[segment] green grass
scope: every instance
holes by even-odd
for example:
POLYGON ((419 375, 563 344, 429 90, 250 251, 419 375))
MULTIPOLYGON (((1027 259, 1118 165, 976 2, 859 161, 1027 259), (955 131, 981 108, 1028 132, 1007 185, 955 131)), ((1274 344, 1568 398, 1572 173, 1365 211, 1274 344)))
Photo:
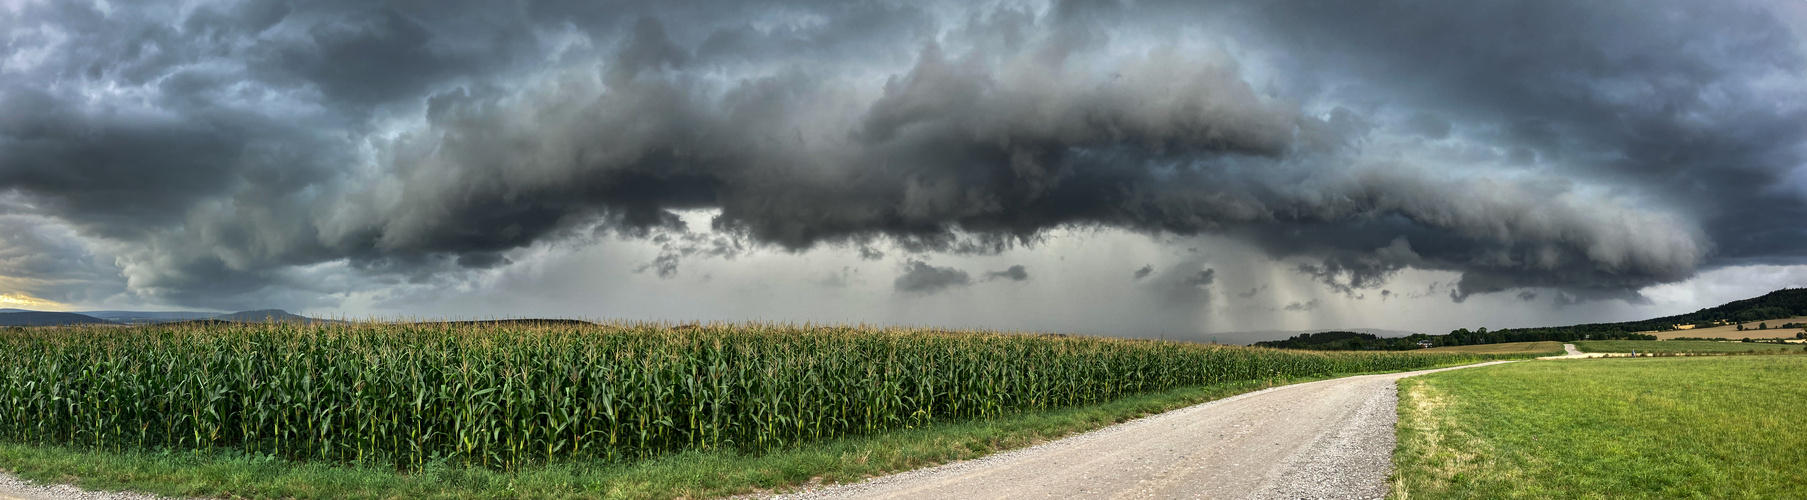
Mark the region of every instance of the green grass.
POLYGON ((1566 352, 1559 341, 1540 341, 1538 342, 1522 342, 1460 346, 1451 346, 1439 347, 1417 350, 1411 352, 1442 352, 1488 354, 1523 354, 1546 355, 1560 355, 1566 352))
POLYGON ((1760 353, 1775 351, 1799 351, 1807 355, 1807 346, 1800 344, 1786 344, 1702 341, 1651 341, 1611 340, 1609 341, 1579 341, 1573 342, 1580 351, 1587 352, 1612 353, 1644 352, 1659 353, 1745 353, 1753 351, 1760 353))
POLYGON ((1739 356, 1537 361, 1444 372, 1401 380, 1393 498, 1807 498, 1807 434, 1801 427, 1807 412, 1807 356, 1739 356))
POLYGON ((1058 410, 1015 414, 994 419, 901 430, 875 436, 842 439, 756 455, 727 452, 685 452, 627 465, 592 462, 568 462, 507 472, 475 467, 430 466, 418 472, 399 472, 394 469, 282 460, 221 453, 180 452, 171 454, 94 452, 61 447, 0 444, 0 466, 33 481, 73 483, 89 489, 146 491, 168 495, 267 498, 638 498, 711 497, 779 489, 819 480, 827 483, 850 482, 877 475, 987 455, 1148 415, 1276 385, 1272 382, 1259 381, 1180 389, 1136 396, 1112 402, 1058 410))

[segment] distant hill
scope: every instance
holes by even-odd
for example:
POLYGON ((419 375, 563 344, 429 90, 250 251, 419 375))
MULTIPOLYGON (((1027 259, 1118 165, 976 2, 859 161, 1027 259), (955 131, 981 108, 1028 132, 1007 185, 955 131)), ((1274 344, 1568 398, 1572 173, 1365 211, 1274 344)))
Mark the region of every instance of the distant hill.
POLYGON ((1677 324, 1709 324, 1716 321, 1746 322, 1788 318, 1799 316, 1807 316, 1807 288, 1802 289, 1782 289, 1759 297, 1730 302, 1723 305, 1704 309, 1691 313, 1636 322, 1623 323, 1628 327, 1637 327, 1641 330, 1666 330, 1677 324))
POLYGON ((1430 340, 1436 346, 1459 346, 1515 342, 1629 339, 1656 340, 1655 336, 1639 332, 1669 331, 1680 325, 1710 326, 1718 322, 1744 323, 1807 316, 1807 289, 1782 289, 1754 298, 1735 301, 1685 314, 1629 322, 1580 324, 1567 326, 1501 329, 1497 330, 1463 328, 1441 335, 1414 335, 1395 337, 1368 329, 1304 333, 1282 340, 1257 342, 1252 345, 1267 347, 1322 350, 1401 349, 1415 348, 1417 340, 1430 340))
POLYGON ((1439 345, 1469 345, 1483 343, 1560 340, 1647 338, 1654 341, 1654 336, 1640 335, 1635 332, 1667 331, 1674 330, 1676 325, 1692 325, 1709 326, 1718 321, 1747 322, 1807 316, 1807 289, 1782 289, 1755 298, 1740 300, 1684 314, 1631 322, 1582 324, 1569 326, 1503 329, 1494 331, 1461 329, 1450 333, 1452 343, 1439 345))
POLYGON ((0 321, 0 326, 83 324, 145 324, 190 323, 255 322, 333 322, 294 314, 278 309, 253 310, 222 314, 209 312, 187 311, 154 312, 148 311, 93 311, 77 313, 47 312, 16 309, 0 309, 0 315, 21 315, 7 322, 0 321))
POLYGON ((293 314, 279 309, 265 309, 238 312, 214 316, 210 319, 227 321, 248 322, 313 322, 321 320, 293 314))
POLYGON ((120 323, 134 324, 147 323, 158 323, 212 318, 220 314, 212 312, 184 311, 160 311, 156 312, 148 311, 82 311, 81 314, 120 323))
POLYGON ((94 324, 117 324, 112 322, 90 316, 75 313, 26 311, 13 310, 19 312, 0 312, 0 326, 48 326, 94 324))

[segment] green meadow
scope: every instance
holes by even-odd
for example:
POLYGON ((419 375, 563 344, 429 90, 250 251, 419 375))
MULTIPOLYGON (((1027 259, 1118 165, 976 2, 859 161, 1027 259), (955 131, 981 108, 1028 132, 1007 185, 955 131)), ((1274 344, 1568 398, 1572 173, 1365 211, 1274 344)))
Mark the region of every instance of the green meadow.
POLYGON ((1767 353, 1799 351, 1807 355, 1807 345, 1799 344, 1783 344, 1752 342, 1684 341, 1607 340, 1609 341, 1579 341, 1573 342, 1580 351, 1587 352, 1610 353, 1627 353, 1635 351, 1641 353, 1767 353))
POLYGON ((1542 356, 1547 355, 1560 355, 1565 352, 1560 341, 1539 341, 1537 342, 1522 342, 1436 347, 1418 350, 1414 352, 1431 353, 1441 352, 1450 353, 1499 354, 1526 354, 1542 356))
POLYGON ((1807 432, 1802 431, 1807 412, 1807 356, 1712 356, 1573 360, 1525 362, 1445 372, 1404 379, 1400 384, 1398 438, 1391 498, 1807 498, 1807 432))

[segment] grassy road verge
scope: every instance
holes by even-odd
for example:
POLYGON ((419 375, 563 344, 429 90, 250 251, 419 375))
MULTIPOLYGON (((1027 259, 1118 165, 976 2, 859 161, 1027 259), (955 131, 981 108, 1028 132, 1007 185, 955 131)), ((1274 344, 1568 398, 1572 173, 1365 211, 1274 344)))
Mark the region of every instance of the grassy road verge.
POLYGON ((1400 416, 1392 498, 1807 498, 1807 433, 1800 432, 1800 418, 1807 413, 1807 386, 1800 378, 1807 370, 1807 356, 1739 356, 1557 361, 1521 363, 1437 373, 1400 381, 1400 416))

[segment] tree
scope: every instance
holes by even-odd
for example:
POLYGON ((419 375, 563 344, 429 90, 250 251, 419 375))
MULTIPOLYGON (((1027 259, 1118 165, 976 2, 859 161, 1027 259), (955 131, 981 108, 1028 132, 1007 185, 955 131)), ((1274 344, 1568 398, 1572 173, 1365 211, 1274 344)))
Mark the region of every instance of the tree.
POLYGON ((1765 330, 1768 328, 1766 323, 1759 323, 1758 329, 1761 330, 1765 330))
POLYGON ((1742 331, 1744 330, 1744 326, 1742 324, 1738 324, 1740 325, 1737 325, 1737 331, 1742 331))

